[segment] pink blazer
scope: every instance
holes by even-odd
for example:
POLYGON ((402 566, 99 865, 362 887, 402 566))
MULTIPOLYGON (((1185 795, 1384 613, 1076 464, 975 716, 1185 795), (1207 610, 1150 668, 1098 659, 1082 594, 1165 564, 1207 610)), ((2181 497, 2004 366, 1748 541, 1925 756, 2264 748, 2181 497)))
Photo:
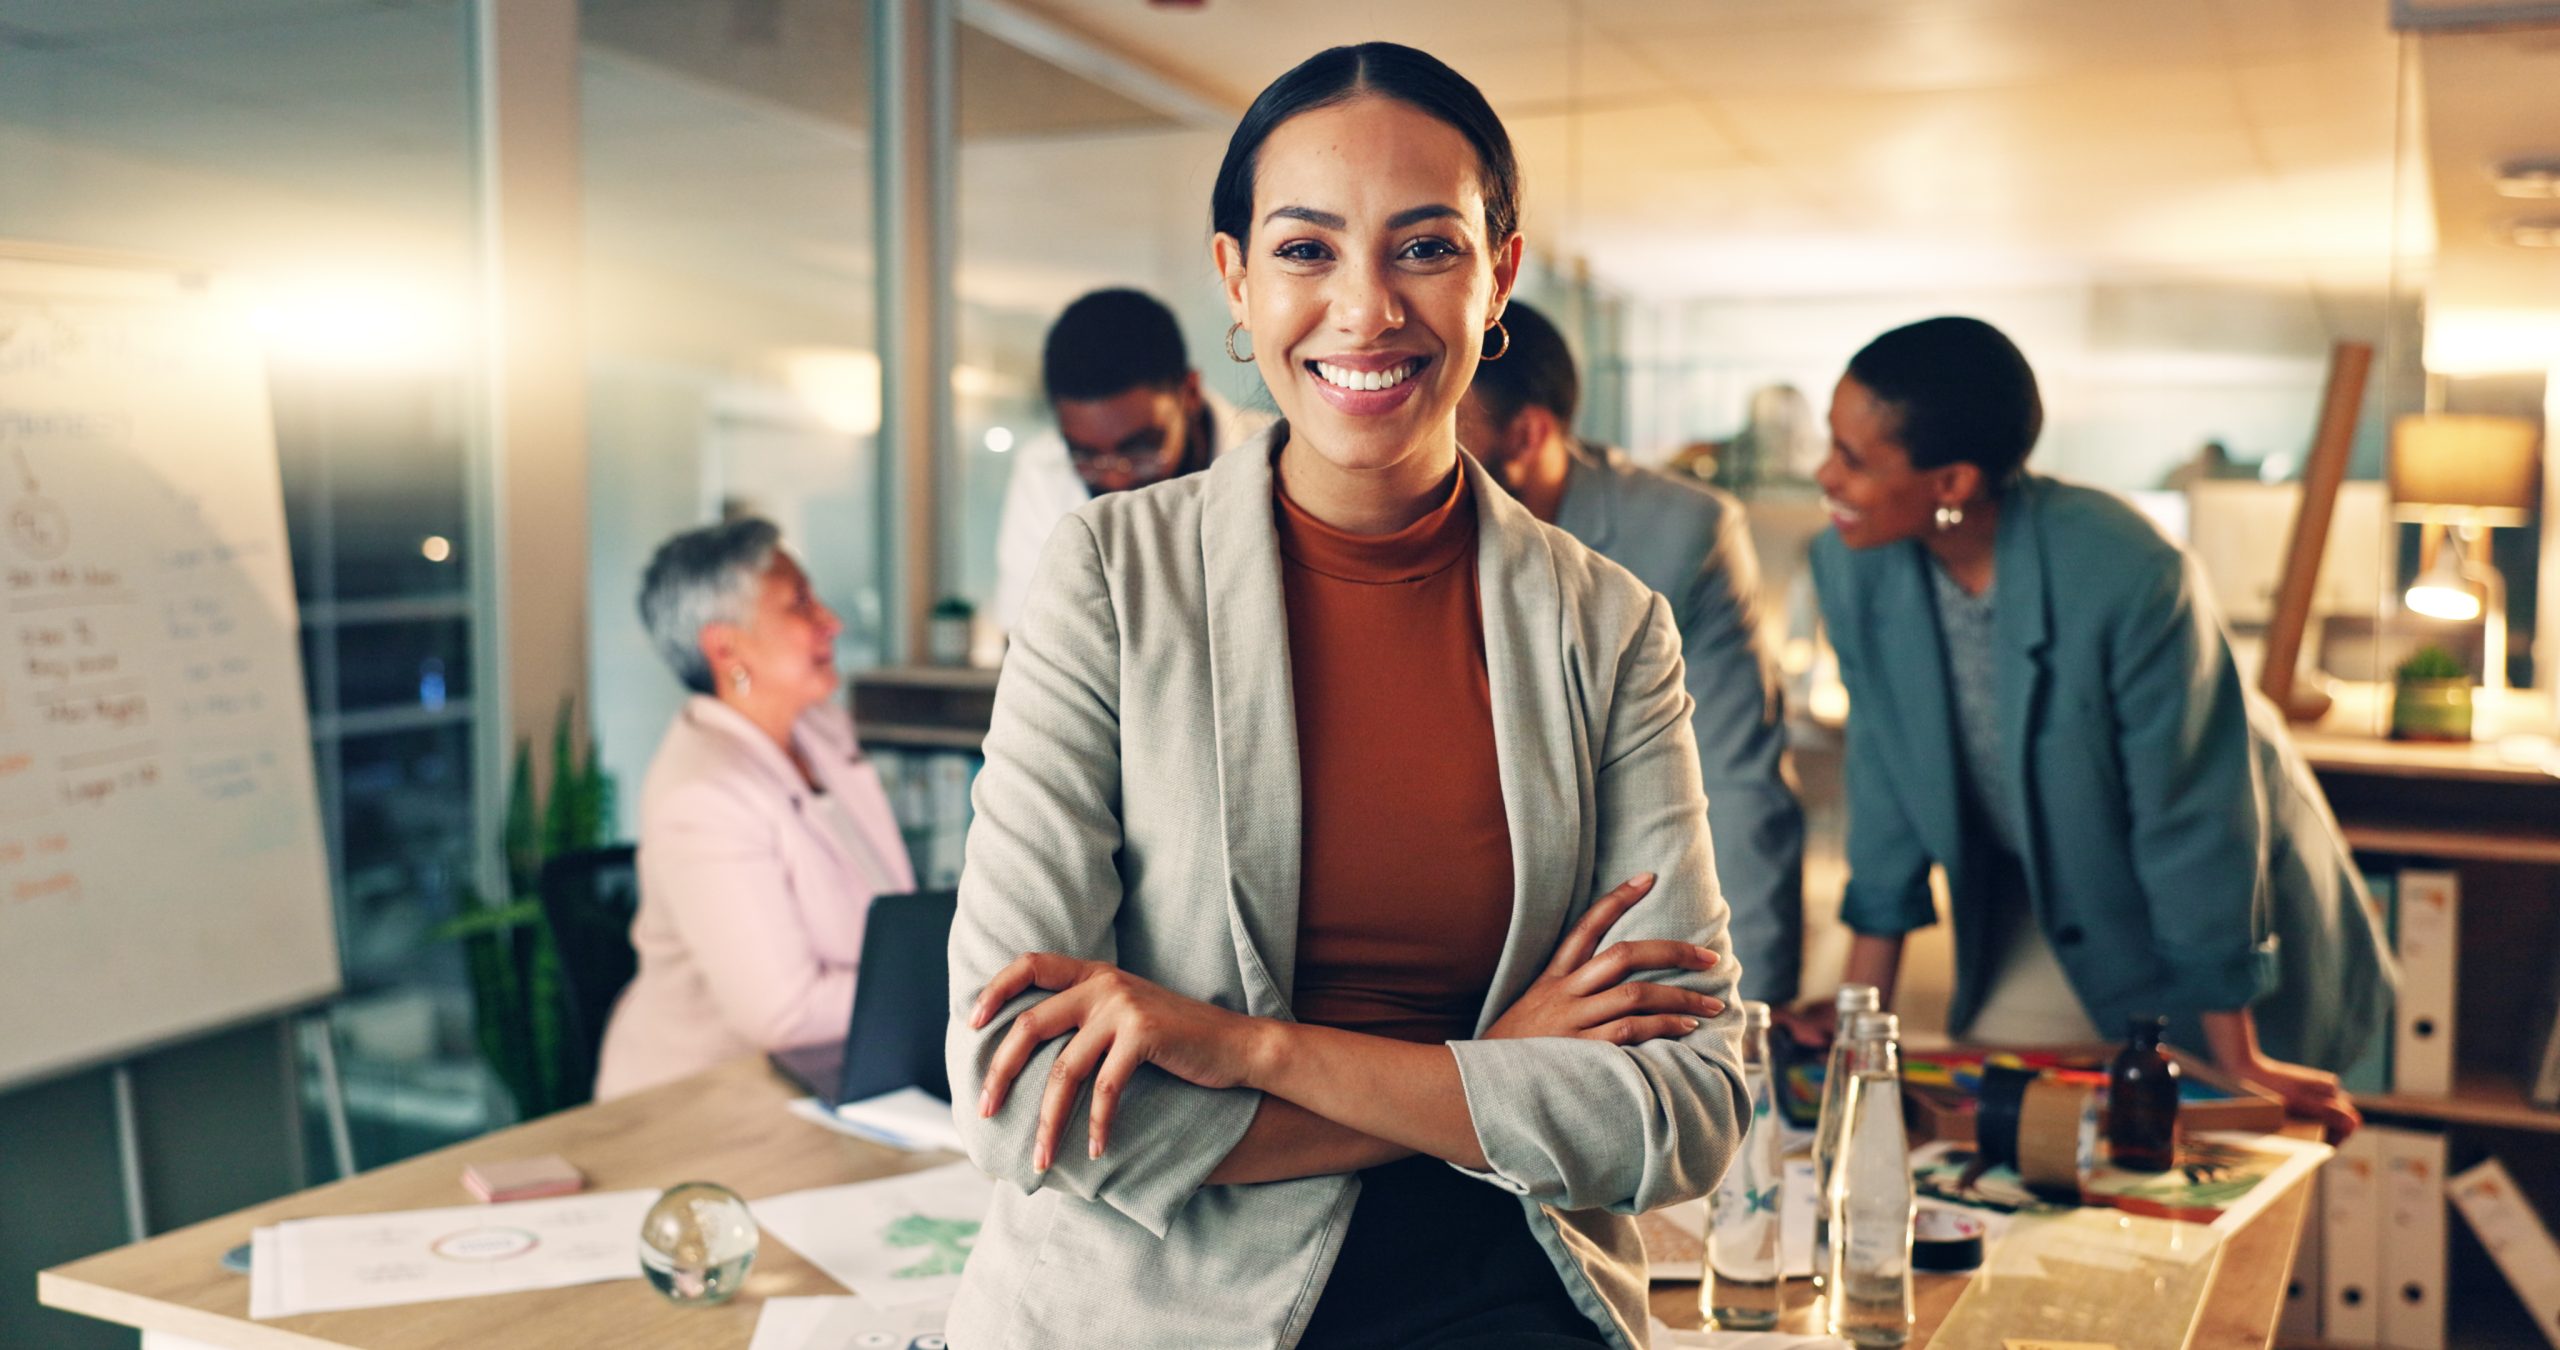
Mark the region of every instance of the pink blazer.
POLYGON ((713 697, 694 696, 670 725, 645 779, 638 851, 640 901, 630 935, 638 955, 638 973, 617 1004, 603 1043, 595 1095, 602 1100, 682 1077, 742 1055, 842 1038, 848 1026, 865 919, 873 896, 915 888, 905 846, 877 771, 860 756, 849 714, 833 701, 808 712, 793 730, 801 755, 828 793, 847 810, 871 858, 862 858, 817 814, 820 806, 787 755, 747 719, 713 697))

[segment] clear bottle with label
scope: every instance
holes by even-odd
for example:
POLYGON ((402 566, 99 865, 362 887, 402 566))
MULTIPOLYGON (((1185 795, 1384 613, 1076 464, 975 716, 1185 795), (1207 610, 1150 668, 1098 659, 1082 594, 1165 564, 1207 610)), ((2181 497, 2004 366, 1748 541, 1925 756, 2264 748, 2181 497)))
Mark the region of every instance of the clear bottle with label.
POLYGON ((1778 1325, 1783 1269, 1781 1129, 1777 1121, 1769 1048, 1771 1010, 1765 1002, 1744 1001, 1743 1069, 1751 1112, 1740 1149, 1710 1200, 1705 1275, 1701 1288, 1703 1310, 1720 1329, 1765 1331, 1778 1325))
POLYGON ((1851 1071, 1845 1107, 1847 1121, 1826 1202, 1833 1215, 1828 1321, 1830 1332, 1862 1347, 1897 1347, 1907 1344, 1915 1317, 1911 1258, 1916 1201, 1901 1107, 1897 1017, 1886 1013, 1864 1013, 1855 1018, 1851 1038, 1851 1071))
MULTIPOLYGON (((1881 1011, 1880 992, 1874 985, 1846 984, 1838 990, 1834 1033, 1823 1081, 1821 1103, 1812 1155, 1816 1198, 1826 1196, 1845 1120, 1843 1103, 1850 1075, 1849 1050, 1851 1023, 1860 1014, 1881 1011)), ((1828 1277, 1831 1217, 1826 1205, 1816 1203, 1812 1275, 1816 1289, 1824 1288, 1828 1277)))

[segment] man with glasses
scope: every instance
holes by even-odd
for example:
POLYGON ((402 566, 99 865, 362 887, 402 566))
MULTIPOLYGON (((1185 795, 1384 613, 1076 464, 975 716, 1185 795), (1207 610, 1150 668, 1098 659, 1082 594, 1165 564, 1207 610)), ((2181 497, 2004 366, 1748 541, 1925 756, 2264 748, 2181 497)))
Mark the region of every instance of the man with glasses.
POLYGON ((1092 496, 1142 487, 1205 468, 1217 452, 1261 432, 1270 418, 1238 411, 1205 387, 1190 364, 1175 316, 1159 300, 1133 289, 1106 289, 1083 296, 1065 308, 1046 336, 1043 357, 1044 385, 1059 435, 1035 439, 1019 450, 999 526, 997 587, 990 611, 997 626, 1011 632, 1044 546, 1059 521, 1092 496))

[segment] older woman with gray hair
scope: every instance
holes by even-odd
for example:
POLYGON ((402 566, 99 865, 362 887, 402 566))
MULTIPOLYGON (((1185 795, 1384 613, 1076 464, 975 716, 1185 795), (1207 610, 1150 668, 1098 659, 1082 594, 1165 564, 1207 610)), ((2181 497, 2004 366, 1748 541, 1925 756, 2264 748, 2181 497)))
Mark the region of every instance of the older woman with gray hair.
POLYGON ((871 898, 914 888, 912 871, 879 777, 861 755, 839 689, 832 645, 843 625, 813 592, 771 523, 751 517, 684 532, 661 544, 646 572, 638 607, 654 645, 692 694, 664 736, 644 783, 638 857, 641 899, 631 934, 640 965, 608 1024, 595 1091, 600 1100, 671 1081, 741 1055, 839 1038, 849 1025, 858 953, 871 898))

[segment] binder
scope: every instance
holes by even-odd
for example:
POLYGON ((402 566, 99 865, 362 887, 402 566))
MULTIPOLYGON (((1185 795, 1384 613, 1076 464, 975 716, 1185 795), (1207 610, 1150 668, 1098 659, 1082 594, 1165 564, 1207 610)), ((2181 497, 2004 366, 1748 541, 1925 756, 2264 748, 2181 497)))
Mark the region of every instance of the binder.
POLYGON ((2518 1190, 2501 1162, 2494 1157, 2452 1179, 2448 1193, 2555 1350, 2560 1350, 2560 1249, 2545 1222, 2518 1190))
POLYGON ((2391 1350, 2446 1350, 2447 1146, 2443 1134, 2368 1127, 2381 1141, 2383 1209, 2379 1294, 2383 1345, 2391 1350))
MULTIPOLYGON (((2397 1026, 2397 1008, 2392 996, 2386 994, 2385 1003, 2393 1005, 2391 1015, 2383 1020, 2340 1077, 2342 1087, 2353 1096, 2379 1096, 2393 1091, 2391 1052, 2397 1026)), ((2368 908, 2376 932, 2383 935, 2385 947, 2396 952, 2396 875, 2378 872, 2364 875, 2370 900, 2368 908)))
POLYGON ((2560 941, 2554 941, 2553 959, 2546 962, 2547 975, 2526 1030, 2520 1067, 2521 1085, 2529 1103, 2540 1110, 2560 1109, 2560 941))
POLYGON ((2396 889, 2398 913, 2397 936, 2400 981, 2392 1064, 2395 1091, 2402 1094, 2451 1095, 2454 1086, 2455 982, 2459 941, 2459 876, 2451 871, 2408 869, 2400 872, 2396 889))
POLYGON ((2367 1127, 2351 1135, 2322 1170, 2322 1294, 2320 1316, 2322 1342, 2335 1347, 2374 1347, 2382 1343, 2379 1297, 2381 1254, 2382 1143, 2376 1131, 2367 1127))
POLYGON ((2317 1173, 2304 1184, 2311 1187, 2306 1219, 2303 1224, 2286 1287, 2275 1344, 2287 1347, 2316 1347, 2321 1340, 2320 1317, 2322 1294, 2322 1236, 2325 1226, 2321 1177, 2317 1173))

